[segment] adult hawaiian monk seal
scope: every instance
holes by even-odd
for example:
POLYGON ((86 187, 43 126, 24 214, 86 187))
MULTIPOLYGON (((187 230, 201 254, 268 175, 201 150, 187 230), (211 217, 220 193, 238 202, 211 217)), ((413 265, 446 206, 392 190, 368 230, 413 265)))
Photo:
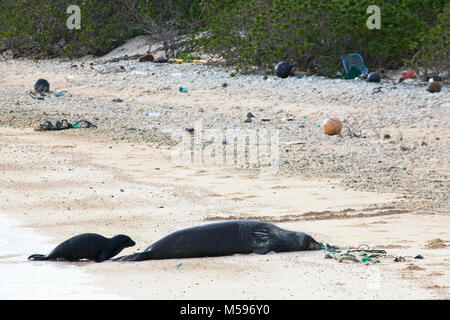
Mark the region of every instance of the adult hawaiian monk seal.
POLYGON ((50 254, 46 255, 39 254, 31 255, 27 260, 38 261, 46 260, 69 261, 76 261, 84 259, 92 260, 96 262, 101 262, 107 260, 121 252, 125 248, 134 246, 135 242, 128 236, 120 234, 111 238, 107 238, 101 235, 92 233, 85 233, 73 237, 63 242, 53 249, 50 254))
POLYGON ((272 251, 277 252, 299 251, 306 250, 317 250, 321 249, 321 244, 314 240, 312 236, 302 232, 289 231, 278 227, 272 224, 260 221, 240 220, 234 220, 222 222, 212 223, 188 228, 176 231, 155 242, 149 246, 142 252, 120 257, 112 260, 115 261, 136 261, 160 259, 204 257, 224 256, 236 254, 248 254, 253 253, 262 254, 266 254, 272 251))

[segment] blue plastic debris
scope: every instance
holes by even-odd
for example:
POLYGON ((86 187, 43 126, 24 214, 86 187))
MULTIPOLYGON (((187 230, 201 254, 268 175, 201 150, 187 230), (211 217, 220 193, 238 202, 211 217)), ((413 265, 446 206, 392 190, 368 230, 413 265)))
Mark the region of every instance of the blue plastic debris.
POLYGON ((361 55, 357 53, 353 53, 345 56, 342 59, 343 66, 346 73, 348 73, 351 68, 354 67, 361 71, 362 73, 367 74, 369 73, 367 68, 364 63, 363 59, 361 55))
POLYGON ((59 97, 57 98, 64 96, 67 91, 63 91, 61 92, 55 93, 55 97, 59 97))

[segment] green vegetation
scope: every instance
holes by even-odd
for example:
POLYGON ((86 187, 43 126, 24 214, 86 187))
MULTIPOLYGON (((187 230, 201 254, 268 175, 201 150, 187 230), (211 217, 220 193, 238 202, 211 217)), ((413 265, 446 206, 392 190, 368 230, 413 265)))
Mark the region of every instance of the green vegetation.
POLYGON ((24 55, 42 57, 50 57, 62 55, 75 56, 80 56, 88 54, 99 55, 104 54, 122 44, 128 39, 143 34, 142 27, 150 21, 160 22, 172 20, 175 15, 184 21, 189 21, 192 5, 185 4, 186 1, 176 0, 123 0, 119 1, 99 0, 2 0, 0 4, 0 49, 5 48, 13 50, 15 54, 19 56, 24 55), (81 30, 68 30, 66 23, 70 15, 65 12, 70 5, 79 5, 81 12, 81 30), (182 9, 175 12, 168 12, 167 8, 178 8, 175 3, 183 3, 182 9))
POLYGON ((190 53, 186 53, 182 52, 177 54, 177 58, 185 60, 198 60, 201 58, 197 56, 190 53))
POLYGON ((210 31, 210 36, 199 40, 198 44, 204 51, 222 56, 228 61, 239 66, 241 70, 247 70, 249 66, 272 67, 280 60, 289 61, 298 68, 324 74, 335 72, 341 68, 340 57, 346 54, 356 52, 363 55, 366 65, 371 67, 396 68, 402 66, 416 56, 415 64, 432 66, 448 61, 449 43, 449 15, 450 9, 448 0, 400 0, 394 1, 350 0, 211 0, 203 3, 205 30, 210 31), (372 3, 378 5, 381 10, 381 29, 368 30, 366 23, 370 15, 365 12, 372 3))
MULTIPOLYGON (((119 1, 97 0, 3 0, 0 4, 0 49, 11 49, 18 55, 45 57, 62 55, 77 56, 88 54, 101 55, 122 44, 126 39, 142 34, 158 35, 165 44, 180 35, 187 34, 192 35, 191 46, 194 50, 220 56, 243 72, 255 67, 272 69, 279 60, 287 60, 299 69, 329 75, 341 69, 340 59, 343 55, 356 52, 362 54, 369 68, 395 68, 407 65, 414 67, 449 69, 450 0, 240 0, 127 0, 119 1), (69 16, 66 12, 67 7, 73 4, 80 6, 82 17, 81 30, 70 30, 65 26, 69 16), (368 30, 366 23, 370 15, 365 11, 373 3, 381 8, 381 29, 368 30)), ((183 51, 188 57, 189 51, 184 47, 183 51)))

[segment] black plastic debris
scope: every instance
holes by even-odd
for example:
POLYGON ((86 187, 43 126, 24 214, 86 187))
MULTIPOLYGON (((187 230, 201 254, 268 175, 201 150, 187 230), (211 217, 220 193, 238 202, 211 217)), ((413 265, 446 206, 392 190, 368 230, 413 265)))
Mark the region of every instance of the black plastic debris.
POLYGON ((293 66, 288 63, 289 62, 282 61, 277 64, 275 68, 275 73, 278 77, 282 78, 286 78, 290 76, 292 73, 293 66))
POLYGON ((34 87, 35 92, 44 93, 46 93, 50 91, 50 86, 48 81, 44 79, 38 79, 35 84, 34 87))

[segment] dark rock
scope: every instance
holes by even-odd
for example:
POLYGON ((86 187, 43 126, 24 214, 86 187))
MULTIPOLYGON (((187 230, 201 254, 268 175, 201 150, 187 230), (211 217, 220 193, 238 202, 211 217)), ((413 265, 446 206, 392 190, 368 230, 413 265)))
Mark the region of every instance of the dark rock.
POLYGON ((441 83, 433 81, 434 82, 430 82, 426 90, 431 93, 436 93, 440 92, 442 87, 441 83))

